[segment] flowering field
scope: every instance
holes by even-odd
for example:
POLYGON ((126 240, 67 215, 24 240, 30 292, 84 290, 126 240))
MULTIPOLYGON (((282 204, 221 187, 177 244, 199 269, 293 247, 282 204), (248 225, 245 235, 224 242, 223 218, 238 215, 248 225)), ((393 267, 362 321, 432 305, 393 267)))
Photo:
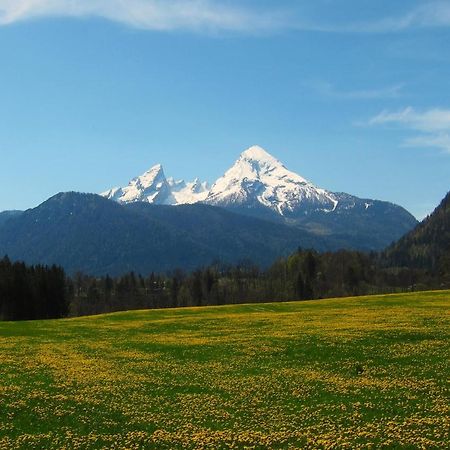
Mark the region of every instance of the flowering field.
POLYGON ((0 324, 0 449, 174 448, 445 448, 449 441, 449 317, 450 295, 448 291, 415 294, 326 300, 312 302, 133 312, 69 320, 0 324))

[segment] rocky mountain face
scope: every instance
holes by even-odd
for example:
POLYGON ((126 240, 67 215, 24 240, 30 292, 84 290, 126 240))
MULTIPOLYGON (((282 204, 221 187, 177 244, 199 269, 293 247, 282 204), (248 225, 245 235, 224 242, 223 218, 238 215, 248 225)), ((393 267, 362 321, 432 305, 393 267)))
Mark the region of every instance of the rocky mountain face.
POLYGON ((129 186, 112 188, 100 195, 121 203, 147 202, 153 204, 177 205, 201 202, 218 206, 227 206, 244 205, 250 207, 261 207, 266 208, 281 216, 287 216, 292 213, 299 210, 306 212, 316 209, 324 210, 330 212, 334 210, 338 202, 335 195, 317 187, 300 176, 286 169, 282 163, 258 146, 253 146, 242 153, 240 157, 230 169, 210 187, 207 182, 202 182, 197 179, 190 183, 186 183, 182 180, 177 181, 172 178, 166 178, 162 165, 158 164, 142 175, 130 181, 129 186))
POLYGON ((166 178, 162 165, 159 164, 154 166, 142 175, 130 181, 128 186, 121 188, 119 187, 113 188, 101 194, 104 197, 125 204, 139 202, 144 202, 159 205, 170 205, 191 204, 203 201, 206 197, 210 188, 206 182, 200 182, 197 178, 192 182, 187 183, 183 180, 175 180, 172 178, 166 178))
POLYGON ((233 166, 220 178, 216 181, 205 199, 205 203, 217 206, 228 207, 262 208, 270 211, 277 215, 287 217, 299 211, 306 213, 313 210, 334 211, 338 203, 334 195, 317 187, 299 175, 288 170, 283 164, 260 147, 254 146, 243 152, 233 166))

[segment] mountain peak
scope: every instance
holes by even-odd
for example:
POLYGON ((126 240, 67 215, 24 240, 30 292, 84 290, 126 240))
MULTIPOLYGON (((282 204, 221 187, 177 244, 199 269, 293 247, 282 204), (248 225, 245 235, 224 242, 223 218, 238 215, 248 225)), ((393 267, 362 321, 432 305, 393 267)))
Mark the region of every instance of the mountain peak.
POLYGON ((165 176, 163 168, 161 164, 157 164, 152 167, 142 175, 131 180, 127 187, 119 188, 114 188, 101 194, 103 196, 109 199, 114 200, 120 203, 130 203, 138 201, 142 201, 159 204, 163 204, 169 201, 170 195, 170 188, 165 176))
POLYGON ((144 187, 149 187, 155 183, 162 182, 166 181, 166 180, 163 168, 161 164, 157 164, 152 167, 142 175, 134 179, 138 183, 139 183, 144 187))
POLYGON ((127 187, 115 188, 101 194, 102 196, 120 203, 124 203, 145 202, 155 204, 173 205, 182 204, 190 204, 199 202, 205 199, 209 191, 209 187, 206 182, 202 183, 197 179, 191 183, 187 183, 183 180, 176 180, 172 177, 166 178, 163 168, 161 164, 156 164, 143 174, 131 180, 127 187))
POLYGON ((270 210, 279 215, 291 214, 299 210, 317 209, 330 210, 336 208, 336 201, 332 194, 316 187, 298 174, 290 171, 277 159, 260 146, 255 145, 244 151, 232 167, 215 183, 206 199, 206 203, 218 206, 251 208, 262 207, 270 210))
POLYGON ((249 148, 243 152, 242 151, 241 158, 243 159, 247 159, 259 161, 266 161, 264 160, 277 161, 278 163, 278 160, 268 153, 265 149, 260 146, 256 145, 254 145, 249 148))
POLYGON ((146 173, 153 172, 158 172, 163 171, 163 167, 162 164, 159 163, 155 165, 150 168, 146 173))

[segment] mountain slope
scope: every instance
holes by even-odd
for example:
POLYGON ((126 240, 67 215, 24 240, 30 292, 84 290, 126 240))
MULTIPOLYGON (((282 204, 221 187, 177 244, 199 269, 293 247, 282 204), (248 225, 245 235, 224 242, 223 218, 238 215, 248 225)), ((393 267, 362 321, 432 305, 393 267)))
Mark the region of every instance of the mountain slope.
POLYGON ((192 241, 189 237, 149 219, 145 219, 126 210, 120 205, 92 194, 65 193, 56 195, 36 208, 26 211, 18 217, 10 219, 0 227, 0 254, 7 254, 13 259, 20 259, 30 263, 60 264, 70 272, 81 270, 94 274, 103 273, 117 274, 130 270, 167 269, 174 259, 181 265, 186 264, 191 267, 201 263, 209 254, 207 249, 192 241))
POLYGON ((11 218, 16 217, 18 217, 21 213, 22 215, 22 211, 14 210, 10 210, 12 211, 6 211, 0 212, 0 226, 4 223, 11 218))
POLYGON ((416 227, 416 228, 386 250, 385 255, 390 265, 401 266, 407 266, 413 268, 425 269, 433 273, 450 275, 450 191, 432 214, 416 227))
POLYGON ((70 273, 84 271, 90 274, 105 274, 118 275, 130 270, 146 274, 152 271, 163 271, 181 268, 188 270, 219 260, 228 263, 236 263, 242 260, 250 260, 264 266, 269 264, 278 257, 293 251, 299 246, 326 249, 325 243, 308 233, 285 226, 237 215, 224 210, 205 205, 187 205, 180 207, 159 206, 142 203, 121 205, 93 194, 63 193, 55 196, 38 206, 6 221, 0 227, 0 254, 7 254, 13 259, 19 259, 31 263, 60 264, 70 273))
POLYGON ((403 236, 417 225, 417 220, 404 208, 389 202, 367 199, 362 199, 343 193, 334 193, 338 201, 338 205, 332 214, 322 210, 317 210, 303 216, 298 217, 290 222, 317 235, 326 236, 341 244, 341 248, 352 248, 367 251, 383 249, 403 236))
POLYGON ((223 209, 201 204, 172 206, 159 206, 142 203, 137 203, 124 206, 129 210, 143 215, 164 224, 169 224, 180 232, 186 233, 193 239, 214 250, 219 260, 226 261, 249 260, 264 265, 268 264, 278 257, 300 247, 309 248, 313 247, 319 250, 326 250, 335 247, 333 242, 329 242, 302 230, 295 229, 291 227, 233 213, 223 209))

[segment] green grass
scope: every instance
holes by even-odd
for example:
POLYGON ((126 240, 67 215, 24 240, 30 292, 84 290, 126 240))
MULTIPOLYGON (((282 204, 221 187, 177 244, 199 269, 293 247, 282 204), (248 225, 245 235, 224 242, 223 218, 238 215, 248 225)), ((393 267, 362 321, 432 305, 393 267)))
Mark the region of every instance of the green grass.
POLYGON ((338 448, 445 448, 449 441, 449 319, 450 291, 339 299, 309 302, 130 312, 93 317, 54 321, 0 323, 0 449, 113 448, 338 448))

